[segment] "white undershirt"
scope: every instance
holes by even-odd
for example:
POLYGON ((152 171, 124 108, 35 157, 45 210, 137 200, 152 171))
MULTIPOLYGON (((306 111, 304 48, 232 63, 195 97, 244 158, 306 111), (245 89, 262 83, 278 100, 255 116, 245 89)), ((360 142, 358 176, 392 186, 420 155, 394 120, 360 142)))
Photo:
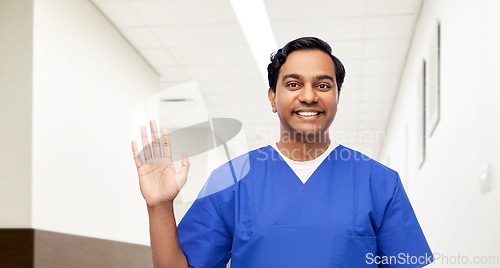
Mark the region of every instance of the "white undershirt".
POLYGON ((305 183, 314 172, 328 155, 339 145, 333 141, 331 141, 329 146, 327 150, 315 159, 309 161, 305 161, 301 162, 292 160, 282 154, 275 143, 271 144, 271 145, 280 155, 290 167, 302 182, 305 183))

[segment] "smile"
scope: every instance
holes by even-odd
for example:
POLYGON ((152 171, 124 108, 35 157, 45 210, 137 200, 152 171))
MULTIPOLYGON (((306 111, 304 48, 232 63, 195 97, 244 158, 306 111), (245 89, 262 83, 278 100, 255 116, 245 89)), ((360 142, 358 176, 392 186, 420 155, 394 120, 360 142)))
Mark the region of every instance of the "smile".
POLYGON ((319 112, 297 112, 298 115, 303 116, 315 116, 319 115, 319 112))

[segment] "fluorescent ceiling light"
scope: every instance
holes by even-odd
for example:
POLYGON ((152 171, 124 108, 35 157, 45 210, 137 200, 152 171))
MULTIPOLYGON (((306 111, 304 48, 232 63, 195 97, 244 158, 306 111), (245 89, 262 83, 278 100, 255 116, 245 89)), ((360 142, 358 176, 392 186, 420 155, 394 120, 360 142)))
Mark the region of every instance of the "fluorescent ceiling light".
POLYGON ((270 53, 277 51, 277 45, 263 0, 230 0, 230 2, 249 45, 259 70, 267 86, 268 83, 267 74, 267 67, 270 61, 270 53))

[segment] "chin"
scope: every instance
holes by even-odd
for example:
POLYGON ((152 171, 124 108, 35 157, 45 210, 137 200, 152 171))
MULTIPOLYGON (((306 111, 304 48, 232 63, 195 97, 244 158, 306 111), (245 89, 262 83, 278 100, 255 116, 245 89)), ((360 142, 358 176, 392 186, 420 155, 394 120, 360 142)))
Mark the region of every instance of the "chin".
POLYGON ((321 142, 323 137, 322 137, 325 132, 324 130, 320 130, 319 128, 312 128, 308 129, 299 129, 294 131, 295 135, 301 137, 306 141, 311 143, 316 142, 321 142))

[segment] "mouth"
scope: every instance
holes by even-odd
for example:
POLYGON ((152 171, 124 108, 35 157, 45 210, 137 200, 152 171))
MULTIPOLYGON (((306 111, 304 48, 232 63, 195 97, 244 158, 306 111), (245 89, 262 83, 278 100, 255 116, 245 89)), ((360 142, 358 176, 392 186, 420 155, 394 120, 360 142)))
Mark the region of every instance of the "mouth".
POLYGON ((322 114, 323 112, 316 110, 298 110, 300 111, 296 111, 293 113, 301 117, 312 118, 316 117, 322 114))
POLYGON ((317 116, 321 113, 317 112, 296 112, 297 115, 309 117, 310 116, 317 116))

